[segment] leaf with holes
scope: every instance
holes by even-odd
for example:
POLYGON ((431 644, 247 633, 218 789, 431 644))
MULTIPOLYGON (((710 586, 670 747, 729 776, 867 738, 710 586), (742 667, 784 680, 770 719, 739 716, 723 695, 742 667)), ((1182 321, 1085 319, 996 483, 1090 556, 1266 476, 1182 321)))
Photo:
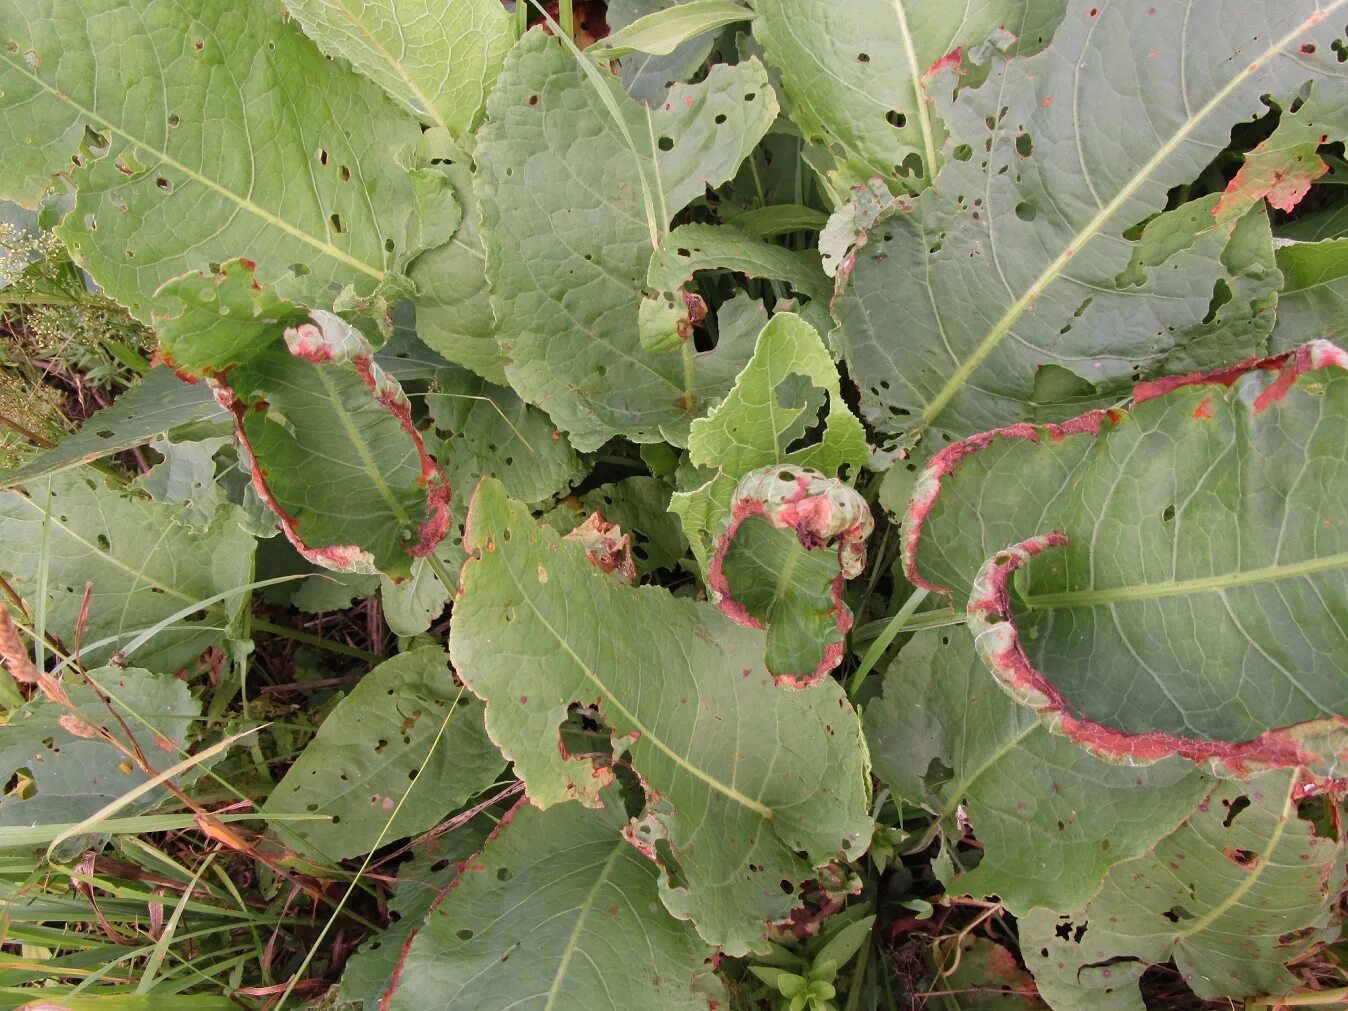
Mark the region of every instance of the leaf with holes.
POLYGON ((866 706, 864 724, 877 775, 900 797, 937 815, 936 827, 953 843, 963 836, 962 824, 969 824, 983 852, 977 866, 944 882, 951 893, 998 897, 1018 917, 1034 907, 1075 908, 1094 895, 1108 869, 1143 852, 1180 823, 1211 788, 1211 780, 1177 757, 1144 767, 1111 764, 1092 757, 1067 740, 1050 732, 1032 711, 1014 703, 987 672, 963 629, 919 633, 903 648, 884 677, 884 697, 866 706))
POLYGON ((462 136, 475 125, 505 56, 515 37, 511 18, 497 0, 459 0, 449 5, 421 0, 286 0, 286 7, 308 35, 324 50, 345 58, 356 69, 380 84, 389 94, 406 105, 418 118, 462 136))
POLYGON ((78 195, 59 232, 110 296, 148 320, 158 286, 170 278, 240 255, 257 262, 259 279, 286 297, 329 308, 333 289, 351 285, 364 294, 417 252, 415 237, 421 219, 438 217, 452 197, 438 172, 409 173, 398 160, 419 141, 418 127, 371 83, 323 55, 270 5, 204 6, 191 0, 92 0, 5 0, 0 10, 5 45, 0 48, 0 81, 7 103, 0 115, 0 137, 15 159, 5 177, 4 195, 28 203, 40 197, 55 173, 69 170, 78 195))
POLYGON ((785 917, 793 906, 796 886, 830 861, 863 853, 871 830, 865 807, 865 754, 856 717, 837 683, 827 680, 806 693, 780 690, 763 668, 763 635, 736 626, 709 605, 675 598, 662 588, 623 586, 590 564, 582 547, 533 522, 526 508, 507 499, 499 483, 484 480, 470 506, 467 562, 452 616, 450 646, 455 666, 468 686, 487 701, 487 729, 523 779, 532 802, 543 808, 578 798, 593 805, 613 772, 560 749, 558 731, 571 704, 596 705, 615 741, 647 788, 648 808, 628 833, 665 866, 660 895, 674 916, 693 919, 702 937, 736 955, 759 946, 767 922, 785 917))
POLYGON ((1187 820, 1145 853, 1115 867, 1091 901, 1074 910, 1037 909, 1020 919, 1022 950, 1042 994, 1057 1011, 1143 1011, 1144 1004, 1136 983, 1148 967, 1173 959, 1182 981, 1201 999, 1222 999, 1285 994, 1299 982, 1284 966, 1338 936, 1340 917, 1336 902, 1344 884, 1344 847, 1341 839, 1320 834, 1299 807, 1318 801, 1295 772, 1282 771, 1256 776, 1246 783, 1218 784, 1187 820))
POLYGON ((152 502, 108 486, 103 477, 66 473, 0 494, 0 570, 34 608, 41 599, 46 607, 46 629, 73 650, 79 628, 83 662, 99 664, 163 621, 173 621, 130 654, 131 662, 154 671, 170 673, 186 667, 209 646, 219 644, 248 602, 243 588, 252 580, 254 541, 239 525, 236 507, 220 508, 204 530, 180 522, 185 507, 152 502), (88 615, 80 625, 86 585, 90 585, 88 615))
POLYGON ((651 111, 634 103, 608 75, 588 79, 579 60, 558 41, 534 29, 509 55, 475 153, 480 172, 477 181, 498 339, 510 360, 505 373, 522 398, 544 408, 579 450, 594 450, 614 434, 649 443, 665 437, 682 444, 689 423, 726 392, 743 361, 732 346, 698 354, 687 340, 676 349, 655 353, 640 346, 638 319, 648 265, 673 216, 707 188, 729 179, 777 115, 776 103, 763 66, 755 60, 714 68, 701 84, 672 88, 664 105, 651 111))
POLYGON ((157 367, 118 398, 114 403, 90 416, 78 431, 63 439, 58 445, 0 476, 0 488, 9 488, 68 470, 99 459, 143 445, 157 436, 197 422, 228 423, 228 414, 213 400, 208 387, 183 383, 167 368, 157 367))
POLYGON ((691 928, 658 908, 659 870, 623 837, 627 820, 618 786, 605 789, 600 811, 566 803, 540 812, 523 801, 508 814, 481 853, 441 896, 407 948, 385 1006, 390 1011, 409 1011, 434 1006, 490 1007, 507 1006, 708 1009, 725 1000, 725 990, 710 968, 712 953, 691 928))
POLYGON ((809 140, 834 152, 833 185, 842 192, 877 175, 896 191, 925 188, 942 162, 945 131, 933 104, 931 91, 943 83, 936 75, 941 66, 959 65, 964 51, 990 40, 1005 47, 1020 38, 1022 49, 1034 49, 1046 42, 1062 14, 1063 0, 998 0, 991 2, 916 3, 911 0, 853 0, 841 5, 832 0, 780 0, 759 4, 759 17, 754 24, 754 36, 763 46, 770 65, 780 72, 791 118, 809 140))
MULTIPOLYGON (((932 431, 956 438, 1033 417, 1039 373, 1070 377, 1101 407, 1118 399, 1135 379, 1221 366, 1265 353, 1277 280, 1262 202, 1226 221, 1203 202, 1171 208, 1163 242, 1137 233, 1167 206, 1169 191, 1190 183, 1227 142, 1234 123, 1265 113, 1264 95, 1287 104, 1306 86, 1331 106, 1348 97, 1332 44, 1343 25, 1311 0, 1273 8, 1230 3, 1188 7, 1079 0, 1071 4, 1049 47, 1032 57, 995 58, 985 84, 949 95, 957 80, 953 69, 939 71, 932 86, 937 112, 951 133, 937 185, 912 199, 898 198, 855 253, 849 288, 835 304, 848 365, 861 386, 863 406, 878 429, 908 445, 932 431), (1194 332, 1217 320, 1217 332, 1194 332)), ((1079 396, 1048 420, 1060 420, 1082 409, 1079 396)))
POLYGON ((424 831, 493 783, 503 766, 483 727, 481 703, 458 688, 442 648, 426 646, 398 656, 375 667, 326 717, 312 741, 271 793, 262 810, 265 815, 315 812, 331 816, 331 821, 300 821, 287 826, 316 856, 337 861, 369 852, 380 841, 389 842, 424 831))
MULTIPOLYGON (((176 678, 136 668, 121 669, 106 667, 90 671, 89 678, 98 691, 76 678, 65 683, 71 709, 41 695, 8 716, 0 752, 0 774, 7 784, 19 780, 19 788, 0 796, 0 826, 63 825, 80 822, 150 778, 110 742, 99 738, 104 730, 119 741, 128 742, 120 718, 131 730, 137 746, 157 773, 185 758, 189 730, 201 707, 186 685, 176 678)), ((140 812, 170 799, 168 790, 159 786, 130 802, 121 814, 140 812)), ((195 769, 172 780, 174 786, 187 786, 202 770, 195 769)))
POLYGON ((1344 632, 1348 590, 1348 430, 1348 356, 1323 342, 1284 356, 1213 373, 1140 386, 1131 412, 1094 412, 1059 427, 1018 426, 986 433, 943 450, 920 479, 909 512, 905 559, 911 579, 965 601, 980 653, 1007 690, 1072 738, 1108 758, 1146 762, 1177 752, 1229 775, 1288 765, 1307 765, 1323 776, 1341 777, 1348 754, 1348 645, 1344 632))
POLYGON ((679 515, 695 555, 705 568, 710 565, 718 537, 729 520, 737 482, 752 470, 769 466, 809 467, 831 477, 844 467, 857 468, 868 459, 865 432, 842 398, 837 370, 816 330, 797 316, 784 313, 773 318, 759 334, 752 359, 741 372, 725 401, 691 426, 688 458, 697 467, 716 468, 714 476, 700 487, 674 495, 670 509, 679 515), (824 431, 817 442, 805 442, 821 409, 824 413, 824 431))

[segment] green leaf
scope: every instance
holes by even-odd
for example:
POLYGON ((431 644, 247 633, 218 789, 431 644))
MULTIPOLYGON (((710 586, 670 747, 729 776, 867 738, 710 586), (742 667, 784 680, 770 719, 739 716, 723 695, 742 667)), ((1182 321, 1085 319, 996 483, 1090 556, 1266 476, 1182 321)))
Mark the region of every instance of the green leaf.
POLYGON ((83 663, 102 663, 139 633, 185 609, 189 611, 138 649, 132 658, 138 665, 168 674, 185 667, 208 646, 218 644, 248 598, 241 588, 252 579, 254 540, 238 526, 238 510, 230 506, 219 511, 205 531, 180 522, 184 507, 151 502, 108 487, 103 478, 66 473, 0 495, 0 568, 33 607, 46 606, 46 629, 73 649, 87 582, 91 585, 87 618, 82 625, 83 663), (237 588, 239 593, 211 603, 203 602, 237 588), (92 647, 107 638, 110 644, 92 647))
MULTIPOLYGON (((703 67, 712 51, 716 36, 705 32, 679 44, 667 55, 657 56, 644 53, 633 53, 617 61, 617 69, 625 90, 637 102, 656 108, 664 103, 669 88, 679 82, 687 82, 703 67)), ((694 0, 610 0, 606 6, 605 19, 610 29, 610 39, 638 21, 689 3, 694 0)))
POLYGON ((345 1002, 373 1011, 393 983, 393 974, 402 959, 404 944, 422 925, 435 901, 452 883, 469 860, 480 851, 495 825, 483 815, 462 826, 412 845, 412 856, 398 866, 392 895, 388 902, 391 922, 385 929, 369 938, 347 962, 341 977, 339 1007, 345 1002))
MULTIPOLYGON (((668 511, 671 490, 668 485, 651 477, 640 475, 597 487, 581 496, 580 502, 586 511, 601 513, 608 520, 619 525, 632 536, 634 560, 639 574, 648 575, 660 569, 675 570, 688 553, 688 544, 678 519, 668 511)), ((558 530, 564 533, 582 521, 585 517, 573 514, 575 521, 558 530)))
POLYGON ((1348 357, 1323 342, 1258 364, 1140 386, 1131 412, 1095 412, 1060 427, 1021 426, 978 436, 939 454, 920 480, 909 513, 905 560, 912 579, 969 601, 969 621, 984 659, 1009 692, 1075 739, 1106 756, 1144 762, 1176 752, 1228 774, 1303 763, 1332 776, 1348 754, 1348 679, 1344 600, 1348 563, 1348 472, 1342 419, 1348 415, 1348 357), (1011 575, 1042 553, 1017 579, 1015 601, 1009 597, 1011 575))
POLYGON ((658 908, 659 870, 622 837, 627 820, 618 787, 605 790, 603 810, 591 810, 570 803, 539 812, 522 802, 507 818, 476 860, 462 872, 412 940, 399 967, 397 984, 385 1006, 391 1011, 440 1007, 595 1008, 637 1008, 704 1009, 726 996, 709 963, 712 953, 690 928, 658 908))
POLYGON ((0 488, 8 488, 50 476, 146 443, 156 436, 196 422, 207 421, 227 421, 228 415, 213 399, 207 386, 184 383, 168 368, 156 367, 108 406, 90 416, 76 433, 66 437, 55 447, 0 476, 0 488))
MULTIPOLYGON (((949 155, 935 186, 910 201, 899 199, 856 254, 850 289, 835 305, 850 372, 859 382, 864 407, 878 429, 909 444, 930 430, 956 437, 1030 418, 1037 370, 1051 363, 1094 386, 1100 407, 1117 400, 1137 378, 1216 366, 1266 353, 1268 295, 1256 281, 1272 281, 1273 262, 1250 254, 1252 238, 1235 222, 1188 210, 1193 227, 1178 228, 1183 216, 1168 223, 1163 260, 1139 256, 1138 228, 1167 206, 1171 189, 1191 183, 1228 142, 1233 124, 1264 114, 1266 95, 1283 105, 1308 84, 1341 96, 1340 65, 1332 49, 1341 29, 1313 3, 1201 9, 1074 0, 1048 48, 1034 56, 994 61, 986 82, 949 99, 954 71, 941 71, 934 86, 938 112, 950 130, 949 155), (1188 338, 1244 277, 1258 289, 1225 307, 1229 323, 1191 349, 1188 338)), ((1267 228, 1259 206, 1247 229, 1267 228)))
POLYGON ((1139 768, 1103 762, 1050 730, 1030 710, 1016 704, 988 674, 964 629, 917 632, 884 675, 884 696, 866 707, 864 724, 877 775, 899 798, 932 811, 942 832, 953 841, 962 838, 961 818, 970 823, 983 852, 978 866, 945 882, 951 894, 995 895, 1018 917, 1035 907, 1074 908, 1093 896, 1109 868, 1144 851, 1181 822, 1211 787, 1211 780, 1177 757, 1139 768))
MULTIPOLYGON (((32 795, 26 799, 17 792, 0 796, 0 826, 82 822, 107 804, 150 779, 107 741, 87 735, 102 727, 124 743, 127 737, 93 689, 75 679, 65 687, 71 703, 80 715, 42 696, 9 715, 0 749, 0 772, 8 784, 19 771, 32 780, 32 795)), ((89 678, 113 700, 112 706, 130 728, 142 753, 159 772, 175 763, 200 706, 184 683, 176 678, 139 669, 100 668, 90 672, 89 678)), ((132 801, 123 813, 146 810, 169 799, 168 791, 161 786, 132 801)))
POLYGON ((685 341, 680 349, 655 354, 641 349, 637 316, 649 262, 671 217, 698 195, 729 178, 776 117, 776 104, 763 67, 756 61, 714 68, 702 84, 672 88, 665 106, 649 111, 632 102, 610 78, 589 79, 573 54, 535 29, 509 55, 476 150, 479 173, 477 181, 498 339, 511 360, 505 372, 524 400, 544 407, 579 450, 589 451, 619 433, 639 442, 686 440, 687 425, 725 392, 742 361, 737 346, 699 354, 685 341), (583 152, 572 148, 584 136, 583 152))
POLYGON ((497 0, 458 0, 448 5, 427 0, 286 0, 286 7, 307 34, 325 51, 342 57, 426 121, 462 137, 476 125, 506 53, 516 38, 512 18, 497 0))
POLYGON ((178 521, 196 527, 208 526, 221 505, 226 502, 225 488, 215 481, 216 467, 215 456, 223 447, 232 443, 232 439, 227 435, 196 440, 173 441, 169 438, 157 438, 151 441, 150 448, 164 458, 135 481, 134 485, 156 501, 184 505, 178 521))
POLYGON ((1296 772, 1281 771, 1256 777, 1246 783, 1219 784, 1186 821, 1147 852, 1114 868, 1093 900, 1070 911, 1034 910, 1020 919, 1022 950, 1042 994, 1059 1011, 1143 1011, 1144 1003, 1135 983, 1149 966, 1173 960, 1181 978, 1202 999, 1225 999, 1287 993, 1298 981, 1283 966, 1310 953, 1320 943, 1338 937, 1337 900, 1344 886, 1343 841, 1317 833, 1298 813, 1298 802, 1308 794, 1296 772))
POLYGON ((674 495, 670 509, 681 517, 691 547, 704 570, 709 567, 717 538, 729 517, 736 484, 745 474, 762 467, 778 465, 809 467, 831 476, 844 466, 860 467, 869 456, 865 432, 842 398, 837 370, 816 330, 797 316, 785 313, 776 315, 760 332, 752 357, 723 403, 692 425, 689 441, 689 460, 698 467, 717 468, 714 476, 699 488, 674 495), (800 448, 792 448, 814 426, 820 407, 826 407, 824 432, 819 442, 800 448))
POLYGON ((1348 238, 1280 244, 1276 251, 1277 263, 1285 281, 1278 302, 1277 319, 1271 341, 1274 350, 1284 351, 1312 339, 1343 341, 1348 337, 1348 238))
POLYGON ((864 569, 866 542, 874 527, 866 500, 847 484, 810 469, 774 466, 750 472, 737 485, 732 502, 731 519, 708 569, 707 584, 714 602, 729 618, 746 627, 767 629, 766 666, 779 683, 803 688, 815 684, 844 659, 844 637, 852 625, 852 613, 842 601, 843 584, 864 569))
POLYGON ((675 598, 661 588, 622 585, 590 564, 581 545, 533 522, 525 508, 506 499, 499 483, 487 479, 474 497, 468 523, 470 552, 452 619, 450 644, 455 666, 467 685, 488 702, 487 728, 525 781, 531 801, 543 808, 578 798, 593 804, 610 771, 560 751, 558 729, 572 703, 595 705, 650 793, 648 809, 628 833, 666 867, 660 894, 674 916, 694 919, 701 937, 735 955, 760 945, 765 922, 785 917, 798 900, 786 892, 831 860, 863 853, 871 829, 865 806, 865 753, 856 719, 837 683, 828 680, 807 692, 782 692, 764 671, 762 634, 739 628, 708 605, 675 598))
POLYGON ((997 0, 991 3, 915 3, 910 0, 850 0, 842 6, 834 0, 782 0, 760 4, 753 35, 763 46, 768 62, 780 73, 791 119, 810 142, 840 150, 837 185, 844 190, 878 175, 896 190, 924 188, 941 162, 944 131, 931 106, 935 67, 949 57, 958 66, 961 49, 978 45, 995 33, 1009 30, 1034 48, 1046 41, 1062 11, 1063 0, 997 0))
POLYGON ((507 383, 504 367, 507 359, 498 343, 484 268, 485 255, 480 234, 480 213, 472 185, 472 175, 466 163, 459 162, 439 168, 447 178, 462 209, 462 220, 449 242, 421 254, 409 267, 408 276, 417 287, 415 302, 417 336, 446 359, 467 367, 490 382, 503 386, 507 383))
POLYGON ((408 243, 419 203, 413 178, 397 160, 417 143, 418 127, 371 84, 320 52, 270 5, 204 6, 191 0, 144 0, 133 5, 114 0, 6 0, 0 10, 8 44, 0 51, 0 87, 7 95, 0 136, 13 157, 2 193, 29 204, 45 191, 54 172, 70 170, 78 195, 58 232, 109 295, 148 320, 155 288, 172 277, 244 254, 258 264, 258 277, 288 297, 328 307, 333 285, 369 292, 386 272, 416 252, 408 243))
POLYGON ((410 576, 414 559, 430 553, 449 530, 449 485, 411 422, 410 406, 397 382, 372 361, 372 350, 355 328, 336 315, 315 309, 309 322, 283 330, 284 346, 274 346, 211 380, 231 403, 239 441, 252 472, 253 487, 276 515, 288 539, 304 557, 327 568, 402 577, 410 576))
POLYGON ((263 815, 314 812, 332 815, 332 822, 293 822, 289 828, 322 858, 339 860, 369 852, 380 839, 387 843, 426 830, 491 784, 502 771, 502 760, 483 729, 481 703, 457 687, 443 649, 430 646, 399 655, 375 668, 333 709, 262 808, 263 815))
POLYGON ((812 253, 796 251, 755 239, 734 227, 692 224, 676 227, 664 240, 651 261, 646 282, 653 293, 640 306, 643 349, 675 348, 692 337, 691 324, 704 315, 707 307, 699 295, 682 290, 698 271, 729 270, 749 277, 787 281, 798 294, 808 298, 811 323, 828 328, 827 304, 832 295, 832 286, 820 268, 818 257, 812 253))
POLYGON ((587 53, 602 59, 615 59, 637 52, 660 56, 670 55, 681 43, 732 24, 753 19, 756 15, 753 11, 731 0, 689 0, 683 3, 652 12, 614 31, 588 48, 587 53))

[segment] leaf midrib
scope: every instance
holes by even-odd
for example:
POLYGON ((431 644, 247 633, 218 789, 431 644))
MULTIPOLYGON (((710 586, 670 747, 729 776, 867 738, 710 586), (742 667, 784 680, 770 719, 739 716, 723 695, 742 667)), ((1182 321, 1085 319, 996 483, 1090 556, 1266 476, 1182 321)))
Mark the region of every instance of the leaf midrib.
POLYGON ((601 889, 607 882, 619 857, 627 846, 627 842, 620 837, 614 846, 578 910, 578 915, 559 962, 543 1011, 550 1011, 554 1008, 571 961, 579 945, 579 941, 583 927, 601 889))
POLYGON ((936 171, 936 154, 930 114, 927 107, 922 81, 924 72, 918 61, 914 41, 907 19, 903 0, 892 0, 894 10, 906 56, 911 72, 915 108, 923 140, 924 152, 926 157, 925 174, 926 179, 930 180, 934 178, 936 171))
POLYGON ((1303 577, 1348 567, 1348 551, 1290 564, 1182 580, 1170 580, 1147 584, 1024 596, 1025 604, 1032 609, 1046 609, 1054 607, 1085 607, 1220 591, 1303 577))
POLYGON ((982 363, 1010 332, 1012 327, 1059 276, 1077 252, 1096 237, 1123 206, 1188 137, 1195 127, 1208 117, 1248 79, 1263 68, 1266 63, 1307 30, 1327 17, 1348 1, 1336 0, 1329 7, 1316 11, 1250 62, 1177 130, 1098 213, 1065 244, 1061 253, 1043 270, 1022 295, 1008 307, 975 349, 956 369, 937 393, 922 410, 921 427, 926 428, 935 421, 982 363))
POLYGON ((324 240, 318 238, 293 225, 242 195, 238 194, 174 158, 165 151, 142 140, 103 116, 77 102, 67 94, 49 85, 26 67, 17 63, 1 50, 0 59, 13 70, 26 77, 40 88, 50 97, 65 104, 130 144, 154 155, 159 161, 232 202, 241 209, 255 216, 269 226, 278 229, 315 248, 341 263, 376 279, 383 278, 383 268, 371 265, 324 240))

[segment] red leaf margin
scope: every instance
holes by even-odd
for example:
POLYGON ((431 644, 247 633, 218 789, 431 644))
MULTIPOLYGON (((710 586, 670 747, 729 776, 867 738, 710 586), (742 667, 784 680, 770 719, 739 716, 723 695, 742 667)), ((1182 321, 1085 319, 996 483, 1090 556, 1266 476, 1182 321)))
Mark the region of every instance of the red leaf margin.
MULTIPOLYGON (((982 661, 1015 700, 1039 713, 1051 730, 1065 736, 1099 758, 1116 763, 1150 764, 1175 754, 1198 764, 1207 763, 1215 773, 1242 778, 1261 772, 1293 767, 1306 770, 1299 789, 1304 797, 1323 791, 1343 797, 1348 789, 1348 716, 1328 717, 1271 729, 1252 739, 1237 742, 1195 738, 1158 731, 1129 733, 1075 714, 1067 700, 1045 674, 1034 667, 1024 649, 1011 606, 1009 585, 1012 574, 1034 555, 1069 544, 1066 533, 1055 531, 1024 540, 997 553, 982 566, 973 584, 967 607, 967 622, 982 661)), ((982 433, 948 446, 927 465, 907 508, 903 546, 905 575, 915 585, 946 594, 954 591, 923 578, 917 568, 917 553, 923 526, 941 490, 941 481, 965 459, 1001 439, 1056 440, 1083 434, 1098 437, 1106 425, 1114 425, 1126 415, 1120 410, 1096 410, 1061 424, 1038 426, 1024 423, 982 433)), ((1134 389, 1134 405, 1192 386, 1229 386, 1256 369, 1277 372, 1276 378, 1253 402, 1257 414, 1284 398, 1301 374, 1332 366, 1348 370, 1348 352, 1322 339, 1280 355, 1250 360, 1227 368, 1139 383, 1134 389)))
MULTIPOLYGON (((843 584, 864 570, 866 542, 874 527, 868 510, 864 518, 835 532, 832 528, 832 504, 827 495, 837 487, 849 487, 812 469, 788 466, 775 466, 759 469, 777 475, 788 473, 794 476, 794 489, 774 503, 762 495, 742 494, 746 479, 741 479, 732 504, 730 524, 720 537, 708 570, 707 584, 717 608, 742 627, 764 630, 766 626, 735 598, 723 569, 725 557, 741 525, 752 516, 761 516, 777 528, 792 530, 803 547, 814 550, 836 541, 840 568, 830 587, 833 607, 830 613, 843 637, 851 630, 854 618, 842 599, 843 584)), ((813 687, 842 662, 845 652, 845 639, 827 645, 814 671, 802 676, 769 670, 778 685, 800 689, 813 687)), ((754 478, 760 471, 753 471, 746 478, 754 478)))
MULTIPOLYGON (((285 330, 283 335, 290 353, 320 367, 324 365, 351 365, 378 404, 388 411, 412 440, 421 467, 418 482, 426 488, 427 518, 417 529, 417 543, 404 547, 408 555, 415 559, 427 555, 447 536, 451 520, 450 511, 451 489, 446 475, 429 453, 411 417, 410 403, 398 383, 374 362, 372 349, 362 338, 343 348, 336 348, 323 335, 322 324, 332 315, 319 310, 310 310, 311 321, 285 330)), ((376 572, 368 552, 357 544, 311 547, 304 541, 296 522, 273 496, 244 427, 244 416, 258 404, 246 402, 229 387, 227 371, 207 375, 217 402, 231 414, 239 446, 248 458, 253 489, 278 519, 285 536, 305 559, 333 571, 376 572)))

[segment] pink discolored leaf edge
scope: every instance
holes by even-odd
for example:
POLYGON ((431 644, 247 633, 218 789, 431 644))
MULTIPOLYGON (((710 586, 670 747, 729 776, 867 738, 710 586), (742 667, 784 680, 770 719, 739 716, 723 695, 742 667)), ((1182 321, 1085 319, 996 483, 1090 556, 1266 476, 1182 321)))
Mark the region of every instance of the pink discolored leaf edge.
MULTIPOLYGON (((410 404, 400 386, 373 361, 373 350, 354 328, 346 327, 350 334, 337 340, 328 338, 325 323, 345 321, 322 310, 310 310, 310 322, 286 328, 283 335, 290 354, 318 366, 351 366, 379 405, 389 412, 412 441, 420 467, 418 482, 426 488, 427 519, 417 527, 417 542, 404 547, 410 557, 417 558, 430 554, 449 532, 451 491, 447 476, 428 452, 421 435, 412 421, 410 404)), ((276 499, 266 481, 264 466, 260 466, 243 424, 247 412, 261 406, 262 401, 247 402, 229 387, 227 371, 207 375, 217 402, 232 415, 237 442, 249 459, 252 485, 261 500, 275 514, 287 539, 306 560, 336 571, 376 572, 370 553, 358 545, 310 546, 305 542, 297 524, 276 499)))
MULTIPOLYGON (((728 617, 741 626, 761 630, 767 627, 735 598, 724 571, 724 559, 741 525, 752 516, 762 517, 778 529, 791 530, 805 549, 816 550, 836 542, 840 569, 831 585, 832 615, 844 637, 853 625, 853 617, 841 598, 845 582, 863 572, 866 558, 865 545, 875 525, 868 509, 863 506, 861 518, 851 519, 838 509, 834 498, 840 489, 856 496, 852 488, 811 468, 776 466, 750 472, 738 484, 732 504, 730 523, 719 539, 708 570, 707 582, 714 603, 728 617), (785 493, 775 492, 775 484, 787 475, 792 477, 791 490, 785 493), (765 475, 770 491, 762 494, 765 475)), ((804 677, 770 671, 777 684, 793 688, 807 688, 817 684, 844 660, 845 641, 841 639, 826 646, 815 670, 804 677)))
POLYGON ((1307 797, 1322 791, 1341 796, 1348 792, 1348 777, 1330 775, 1348 764, 1348 717, 1329 717, 1275 728, 1248 740, 1236 742, 1194 738, 1158 731, 1129 733, 1074 714, 1060 691, 1029 661, 1014 620, 1009 585, 1012 576, 1027 560, 1049 549, 1067 546, 1069 537, 1052 531, 1004 549, 988 561, 979 572, 968 605, 968 624, 978 652, 991 672, 1016 701, 1036 711, 1050 727, 1101 759, 1113 762, 1149 764, 1176 754, 1198 764, 1207 764, 1217 773, 1244 778, 1258 773, 1287 768, 1303 768, 1308 772, 1300 791, 1307 797))
MULTIPOLYGON (((947 446, 928 463, 917 481, 904 516, 903 567, 906 578, 915 585, 936 593, 951 594, 955 589, 937 584, 924 577, 918 569, 917 555, 925 523, 940 493, 944 477, 955 471, 964 460, 1000 440, 1057 441, 1076 435, 1098 436, 1106 425, 1114 425, 1126 416, 1125 409, 1092 410, 1065 422, 1039 425, 1026 422, 983 432, 947 446)), ((1133 392, 1133 407, 1185 387, 1211 385, 1228 387, 1253 371, 1277 371, 1278 377, 1254 400, 1253 409, 1258 414, 1284 397, 1301 375, 1330 365, 1348 369, 1348 354, 1329 341, 1318 340, 1282 354, 1248 360, 1226 368, 1166 377, 1135 384, 1133 392)))
MULTIPOLYGON (((1325 791, 1339 797, 1348 794, 1348 777, 1335 774, 1348 766, 1348 717, 1328 717, 1271 729, 1250 740, 1232 742, 1195 738, 1161 732, 1129 733, 1074 714, 1060 691, 1029 660, 1014 621, 1009 588, 1010 576, 1031 558, 1048 549, 1067 546, 1069 538, 1059 530, 1026 539, 997 553, 983 565, 974 583, 967 607, 968 623, 981 658, 1005 689, 1020 703, 1036 711, 1051 728, 1106 761, 1149 764, 1174 754, 1222 773, 1243 778, 1264 771, 1297 767, 1306 769, 1303 796, 1325 791)), ((968 458, 1001 439, 1057 441, 1075 435, 1098 436, 1105 427, 1121 421, 1127 412, 1114 409, 1091 411, 1067 422, 1040 426, 1024 423, 982 433, 948 446, 930 462, 918 482, 906 512, 903 565, 906 576, 914 584, 942 594, 954 591, 924 578, 918 570, 917 554, 924 524, 939 495, 943 479, 968 458)), ((1330 366, 1348 369, 1348 353, 1323 339, 1284 353, 1205 373, 1193 373, 1141 383, 1134 387, 1134 406, 1189 386, 1230 386, 1252 371, 1276 371, 1276 378, 1253 400, 1252 409, 1258 415, 1286 396, 1300 375, 1330 366)), ((1207 400, 1194 411, 1197 420, 1210 416, 1207 400)))

